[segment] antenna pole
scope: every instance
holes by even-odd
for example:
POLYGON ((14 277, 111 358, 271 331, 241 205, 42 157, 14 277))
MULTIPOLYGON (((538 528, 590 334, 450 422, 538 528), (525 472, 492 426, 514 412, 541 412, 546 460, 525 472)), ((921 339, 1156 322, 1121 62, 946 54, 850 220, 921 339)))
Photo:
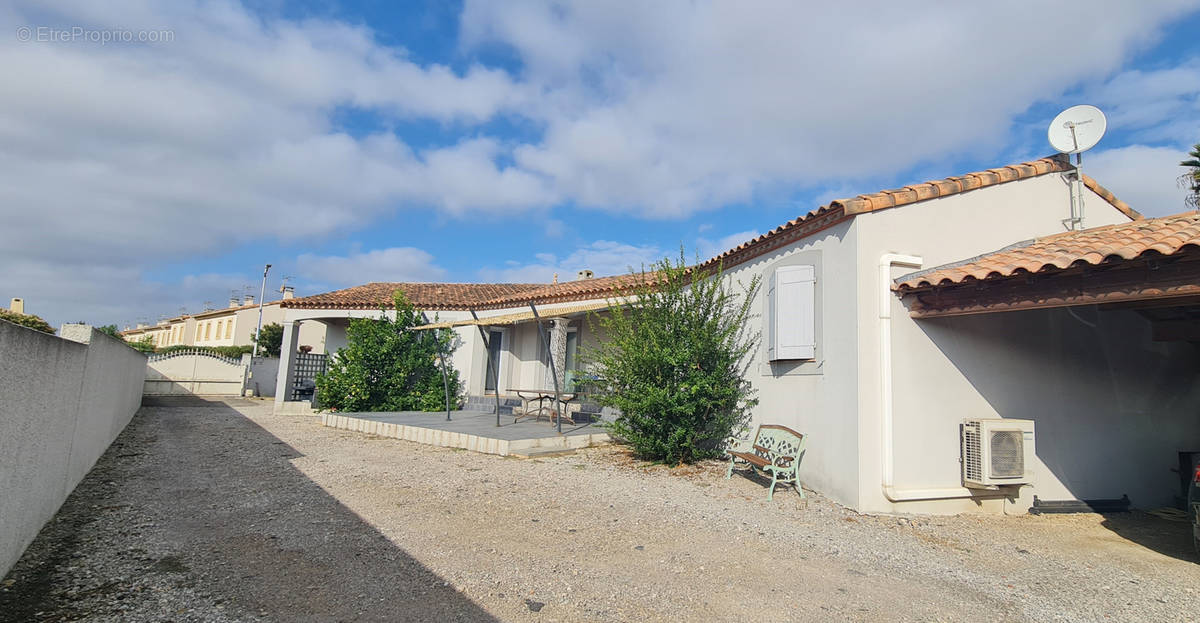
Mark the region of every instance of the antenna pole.
POLYGON ((255 341, 254 352, 256 357, 260 351, 260 335, 262 326, 263 300, 265 297, 265 286, 268 274, 271 264, 265 264, 260 293, 258 315, 258 321, 255 336, 255 341))
POLYGON ((1077 186, 1077 190, 1076 194, 1078 198, 1077 215, 1073 215, 1074 220, 1080 230, 1084 229, 1084 187, 1082 177, 1082 151, 1076 154, 1076 177, 1075 182, 1077 186))

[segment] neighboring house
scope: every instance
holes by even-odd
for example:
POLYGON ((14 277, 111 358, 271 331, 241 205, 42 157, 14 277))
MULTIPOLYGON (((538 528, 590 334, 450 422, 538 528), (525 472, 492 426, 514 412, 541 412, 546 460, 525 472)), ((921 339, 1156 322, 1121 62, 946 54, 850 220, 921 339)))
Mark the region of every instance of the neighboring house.
POLYGON ((431 320, 455 328, 459 343, 450 362, 460 372, 466 393, 471 396, 509 394, 511 389, 543 389, 551 387, 546 341, 541 338, 530 303, 536 305, 555 355, 556 370, 566 388, 572 371, 578 367, 579 346, 594 338, 586 322, 587 313, 608 307, 606 300, 629 288, 630 276, 593 278, 585 271, 577 281, 547 284, 375 283, 284 302, 284 356, 280 367, 289 374, 280 374, 276 394, 277 406, 295 397, 297 370, 288 345, 296 342, 296 331, 316 322, 326 327, 328 352, 334 353, 346 343, 346 330, 351 318, 379 317, 381 309, 392 307, 393 292, 403 290, 411 303, 431 320), (488 373, 489 359, 495 373, 488 373))
MULTIPOLYGON (((800 474, 803 483, 854 509, 872 512, 1026 512, 1036 495, 1045 500, 1130 498, 1140 508, 1170 504, 1179 491, 1178 452, 1200 450, 1200 362, 1191 341, 1199 341, 1200 234, 1193 215, 1147 220, 1084 175, 1084 232, 1068 232, 1073 168, 1065 157, 1054 157, 832 202, 704 263, 702 269, 722 264, 729 284, 761 277, 763 285, 752 304, 764 339, 750 360, 748 378, 758 393, 753 422, 783 424, 809 436, 800 474), (963 487, 960 424, 973 417, 1034 420, 1031 486, 984 489, 963 487)), ((530 305, 535 305, 551 335, 556 357, 573 328, 575 344, 597 340, 582 317, 611 298, 628 293, 630 276, 540 285, 376 284, 285 302, 285 330, 295 322, 372 314, 399 287, 422 309, 438 310, 439 320, 455 326, 462 343, 453 359, 471 396, 546 384, 547 365, 530 305), (488 379, 488 359, 499 367, 499 381, 488 379), (512 290, 489 297, 483 293, 500 288, 512 290)), ((331 327, 329 348, 345 339, 331 327)))
MULTIPOLYGON (((244 346, 253 345, 259 319, 259 307, 252 296, 248 296, 242 301, 231 297, 228 307, 189 315, 183 315, 162 321, 154 326, 140 326, 120 333, 128 341, 138 341, 148 336, 156 347, 179 345, 196 346, 244 346)), ((266 303, 262 307, 262 324, 280 323, 283 319, 282 302, 292 298, 292 291, 290 287, 284 291, 283 299, 266 303)), ((300 344, 311 346, 314 353, 324 352, 325 337, 323 327, 314 324, 310 326, 299 336, 300 344)))

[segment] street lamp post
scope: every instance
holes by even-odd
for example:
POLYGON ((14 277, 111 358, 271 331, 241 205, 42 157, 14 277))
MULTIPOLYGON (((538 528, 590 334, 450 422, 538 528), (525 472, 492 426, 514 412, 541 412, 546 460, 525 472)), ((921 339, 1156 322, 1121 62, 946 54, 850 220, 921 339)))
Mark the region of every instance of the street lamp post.
POLYGON ((258 321, 255 336, 255 343, 254 352, 257 357, 260 352, 260 336, 262 325, 262 321, 263 305, 265 297, 265 286, 268 272, 272 265, 266 263, 264 270, 259 300, 258 321))

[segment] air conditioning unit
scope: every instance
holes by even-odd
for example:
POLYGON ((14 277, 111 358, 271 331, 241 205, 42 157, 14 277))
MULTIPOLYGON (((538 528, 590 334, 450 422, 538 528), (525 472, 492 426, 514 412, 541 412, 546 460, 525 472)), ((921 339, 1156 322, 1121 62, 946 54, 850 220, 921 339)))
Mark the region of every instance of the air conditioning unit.
POLYGON ((961 426, 961 457, 962 479, 965 487, 992 489, 1005 485, 1032 484, 1034 456, 1034 422, 1030 420, 1008 419, 966 419, 961 426))

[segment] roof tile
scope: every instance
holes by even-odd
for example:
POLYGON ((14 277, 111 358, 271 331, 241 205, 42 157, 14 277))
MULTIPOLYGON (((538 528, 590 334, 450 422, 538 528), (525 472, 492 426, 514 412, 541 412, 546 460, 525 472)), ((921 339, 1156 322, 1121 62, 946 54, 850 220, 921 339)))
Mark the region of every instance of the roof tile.
POLYGON ((391 306, 394 293, 401 289, 416 308, 424 310, 462 310, 476 308, 484 301, 495 298, 544 288, 546 284, 493 284, 375 282, 364 285, 306 297, 289 299, 281 305, 288 308, 324 309, 378 309, 391 306))
POLYGON ((964 261, 918 272, 899 278, 896 289, 902 292, 1013 276, 1023 272, 1031 274, 1062 270, 1078 265, 1098 265, 1122 260, 1127 261, 1153 254, 1168 256, 1176 255, 1188 248, 1200 249, 1200 213, 1189 212, 1171 216, 1140 220, 1078 231, 1065 232, 1029 241, 964 261))

